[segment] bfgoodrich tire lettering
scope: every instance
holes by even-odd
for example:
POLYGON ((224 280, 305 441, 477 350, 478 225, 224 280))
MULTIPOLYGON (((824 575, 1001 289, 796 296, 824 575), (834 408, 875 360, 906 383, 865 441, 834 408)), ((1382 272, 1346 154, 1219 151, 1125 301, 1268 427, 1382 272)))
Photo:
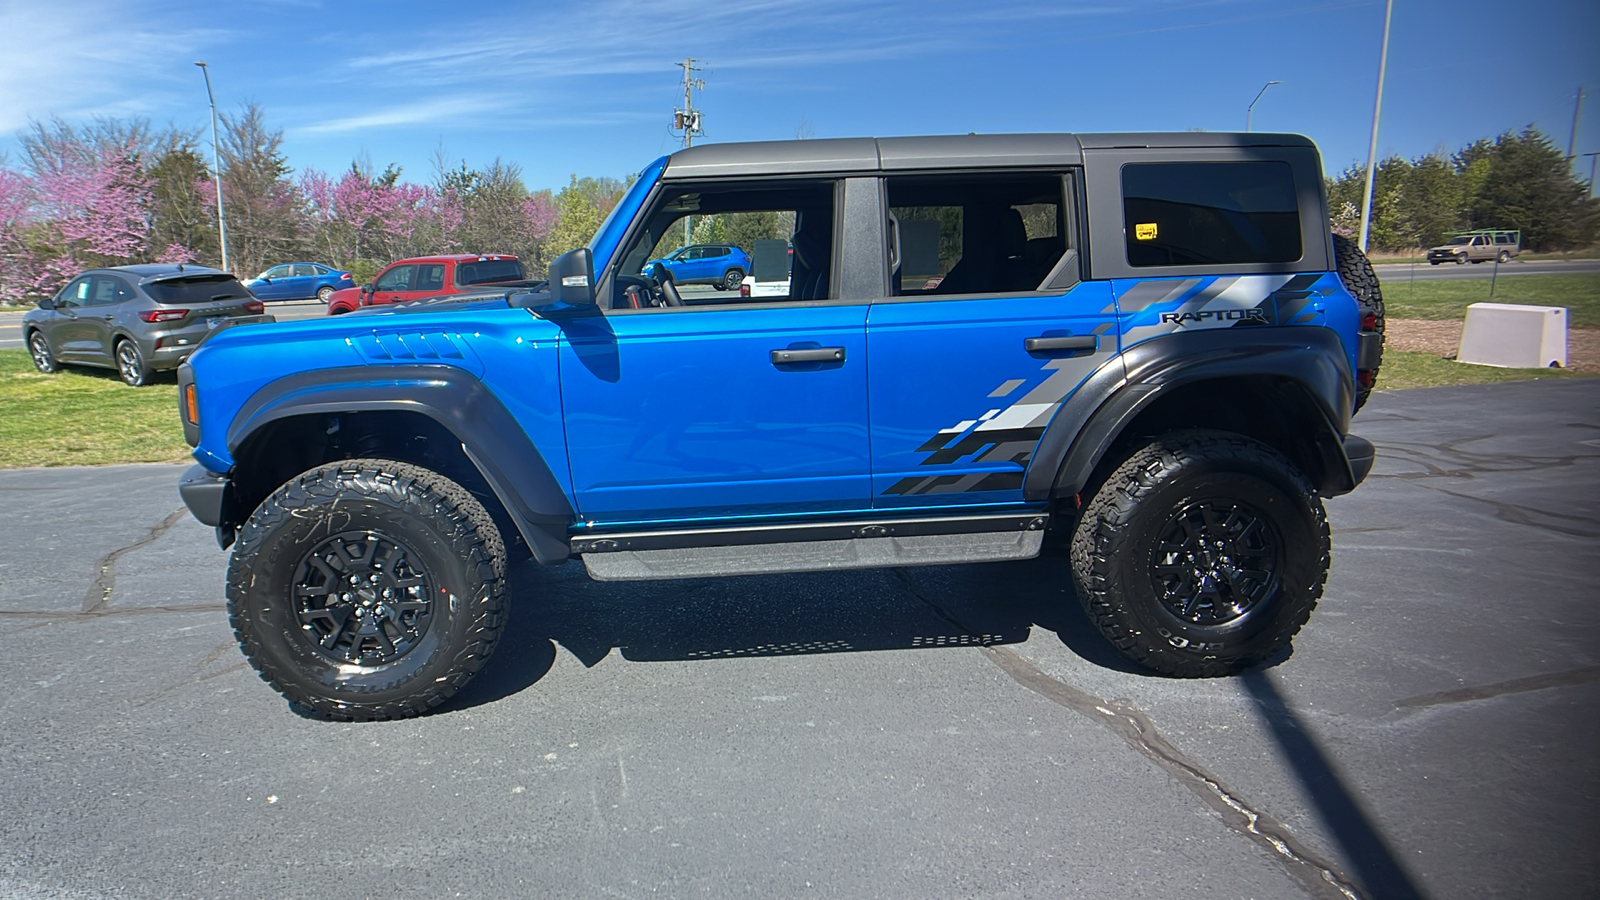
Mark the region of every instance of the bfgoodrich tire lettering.
POLYGON ((1097 627, 1127 658, 1159 672, 1184 678, 1230 675, 1271 658, 1290 644, 1320 598, 1328 569, 1329 533, 1323 506, 1306 479, 1281 454, 1249 438, 1221 432, 1187 431, 1164 435, 1130 455, 1097 490, 1083 509, 1072 538, 1071 561, 1080 600, 1097 627))
POLYGON ((312 469, 281 487, 257 508, 241 530, 229 567, 227 592, 230 621, 244 654, 264 679, 297 706, 326 717, 357 720, 389 719, 417 715, 451 697, 482 667, 497 641, 504 622, 504 549, 499 532, 483 506, 460 485, 427 469, 389 460, 357 459, 312 469))

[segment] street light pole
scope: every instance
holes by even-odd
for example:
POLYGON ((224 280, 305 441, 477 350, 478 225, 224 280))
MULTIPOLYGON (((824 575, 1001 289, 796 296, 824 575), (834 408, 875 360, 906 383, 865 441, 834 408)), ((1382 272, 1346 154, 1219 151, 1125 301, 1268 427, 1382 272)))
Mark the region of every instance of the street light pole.
POLYGON ((1596 158, 1600 156, 1600 151, 1581 154, 1591 159, 1591 172, 1589 180, 1589 195, 1591 198, 1595 196, 1596 158))
POLYGON ((221 269, 228 271, 228 257, 223 200, 223 189, 220 177, 220 169, 218 145, 217 118, 214 96, 210 82, 207 64, 203 60, 193 63, 202 69, 207 89, 211 115, 211 126, 213 141, 213 167, 214 185, 216 190, 219 233, 219 241, 221 249, 221 269))
POLYGON ((1365 253, 1368 245, 1379 123, 1388 49, 1393 4, 1393 0, 1388 0, 1386 10, 1374 111, 1369 149, 1359 240, 1359 248, 1365 253))
POLYGON ((1246 133, 1250 132, 1253 112, 1253 108, 1269 87, 1273 85, 1282 84, 1283 82, 1279 80, 1273 80, 1267 82, 1256 96, 1247 109, 1247 120, 1246 133))

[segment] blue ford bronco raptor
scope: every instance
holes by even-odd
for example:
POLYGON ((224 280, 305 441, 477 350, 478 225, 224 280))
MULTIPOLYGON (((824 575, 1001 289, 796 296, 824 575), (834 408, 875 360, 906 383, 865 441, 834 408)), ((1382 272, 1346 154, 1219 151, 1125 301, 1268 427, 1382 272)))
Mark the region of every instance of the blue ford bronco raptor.
POLYGON ((588 244, 553 260, 545 285, 360 312, 343 318, 232 328, 211 336, 179 371, 180 417, 198 463, 181 478, 184 502, 233 551, 226 587, 230 620, 247 659, 298 708, 337 719, 414 716, 448 699, 486 662, 505 624, 507 552, 525 552, 546 566, 580 558, 593 579, 651 579, 1018 560, 1063 550, 1086 613, 1122 654, 1157 672, 1190 678, 1231 674, 1282 653, 1320 598, 1329 565, 1329 530, 1321 499, 1354 490, 1373 465, 1373 445, 1348 431, 1382 361, 1383 306, 1371 265, 1348 240, 1330 233, 1320 154, 1304 136, 1261 134, 980 135, 708 145, 681 151, 647 166, 588 244), (789 294, 773 297, 694 296, 641 272, 677 241, 687 216, 726 241, 786 240, 793 249, 789 294))

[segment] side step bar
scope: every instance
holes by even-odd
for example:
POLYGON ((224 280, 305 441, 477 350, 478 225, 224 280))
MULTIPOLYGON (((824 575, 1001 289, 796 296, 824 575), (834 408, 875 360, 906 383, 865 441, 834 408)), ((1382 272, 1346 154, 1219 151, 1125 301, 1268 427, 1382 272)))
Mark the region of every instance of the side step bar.
POLYGON ((592 579, 604 581, 706 577, 1031 559, 1039 554, 1048 517, 1040 513, 1009 513, 978 516, 834 522, 585 535, 572 539, 572 552, 582 558, 592 579))

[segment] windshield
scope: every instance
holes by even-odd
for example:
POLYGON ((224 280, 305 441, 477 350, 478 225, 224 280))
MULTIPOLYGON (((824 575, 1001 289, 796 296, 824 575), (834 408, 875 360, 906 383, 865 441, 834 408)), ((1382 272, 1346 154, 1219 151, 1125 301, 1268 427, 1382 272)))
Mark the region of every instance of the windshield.
POLYGON ((210 274, 193 276, 177 279, 167 279, 143 284, 144 289, 157 303, 165 305, 196 304, 253 296, 232 274, 210 274))

